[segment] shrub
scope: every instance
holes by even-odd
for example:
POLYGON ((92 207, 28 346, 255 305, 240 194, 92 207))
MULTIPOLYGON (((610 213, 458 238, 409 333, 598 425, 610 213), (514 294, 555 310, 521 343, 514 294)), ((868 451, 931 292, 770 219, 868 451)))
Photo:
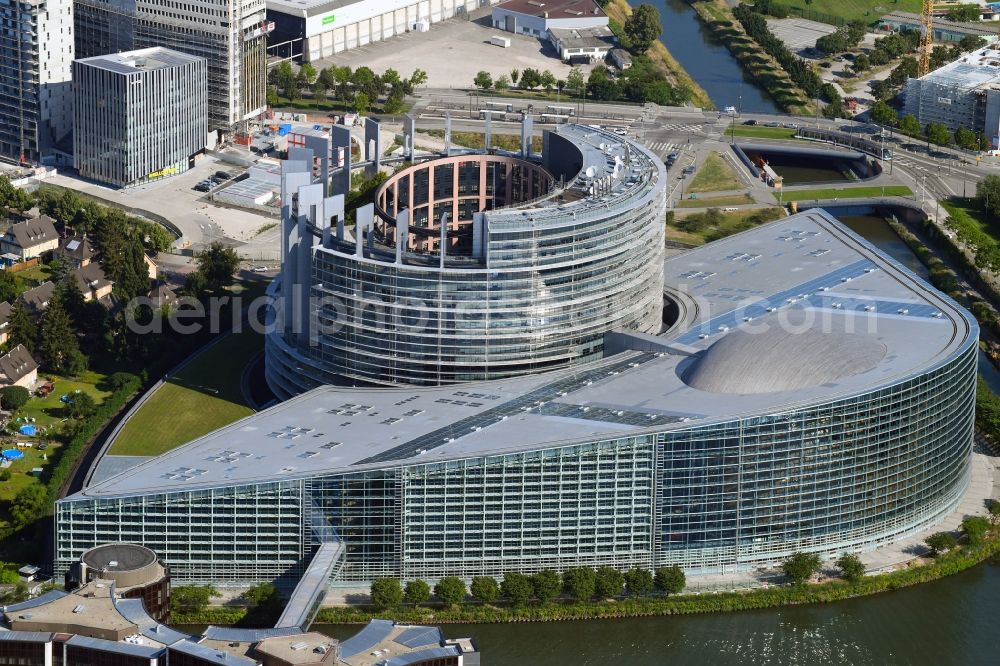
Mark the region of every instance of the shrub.
POLYGON ((650 593, 654 586, 654 580, 653 575, 649 570, 642 568, 634 568, 624 573, 624 580, 627 593, 633 596, 644 596, 650 593))
POLYGON ((211 586, 176 586, 171 589, 170 602, 171 610, 176 613, 190 614, 202 612, 207 606, 211 598, 219 595, 218 591, 211 586))
POLYGON ((404 598, 406 602, 415 605, 427 602, 429 600, 431 592, 430 587, 424 580, 410 580, 406 585, 404 593, 404 598))
POLYGON ((27 388, 20 386, 7 386, 0 389, 0 404, 3 408, 15 411, 21 408, 29 401, 30 394, 27 388))
POLYGON ((402 602, 403 596, 403 592, 399 580, 392 578, 378 578, 373 581, 370 588, 372 604, 376 610, 387 610, 395 608, 402 602))
POLYGON ((595 577, 595 593, 597 597, 602 599, 620 596, 624 585, 624 579, 621 572, 611 567, 601 567, 596 570, 595 577))
POLYGON ((990 522, 986 517, 978 516, 968 516, 963 519, 961 524, 963 532, 968 539, 969 543, 977 545, 982 543, 985 539, 990 529, 990 522))
POLYGON ((669 567, 658 568, 655 572, 654 581, 655 588, 667 595, 682 592, 686 584, 686 577, 682 569, 676 565, 669 567))
POLYGON ((531 599, 532 593, 532 585, 527 576, 516 572, 505 573, 501 586, 501 593, 512 605, 516 607, 525 605, 531 599))
POLYGON ((494 578, 487 576, 477 576, 472 578, 470 589, 471 594, 474 599, 483 603, 491 603, 496 600, 499 595, 499 586, 494 578))
POLYGON ((864 577, 866 568, 858 556, 852 553, 845 553, 837 560, 836 564, 845 579, 851 582, 858 582, 864 577))
POLYGON ((795 585, 800 585, 806 582, 811 576, 817 572, 820 566, 820 559, 818 555, 814 553, 795 552, 782 563, 781 568, 783 572, 791 581, 795 585))
POLYGON ((535 595, 543 605, 559 596, 561 588, 561 580, 559 574, 551 570, 545 570, 535 574, 530 577, 530 582, 535 595))
POLYGON ((957 540, 950 532, 938 532, 925 539, 925 543, 931 551, 931 555, 935 557, 946 551, 954 549, 957 545, 957 540))
POLYGON ((464 601, 466 594, 466 585, 460 578, 452 576, 445 577, 438 581, 434 588, 434 593, 441 601, 447 605, 452 606, 456 605, 464 601))
POLYGON ((593 569, 583 567, 565 570, 562 577, 564 590, 575 599, 579 601, 585 601, 593 597, 596 587, 596 575, 593 569))

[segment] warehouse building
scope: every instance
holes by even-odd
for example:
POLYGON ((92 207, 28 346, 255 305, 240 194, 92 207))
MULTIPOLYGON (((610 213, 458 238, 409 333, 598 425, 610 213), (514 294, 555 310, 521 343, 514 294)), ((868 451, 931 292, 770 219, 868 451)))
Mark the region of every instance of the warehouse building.
POLYGON ((495 28, 518 34, 528 35, 547 39, 550 30, 579 30, 604 27, 608 29, 608 18, 596 0, 509 0, 492 9, 492 24, 495 28))
POLYGON ((914 115, 923 127, 931 123, 945 124, 952 131, 962 126, 986 137, 994 149, 1000 147, 1000 50, 994 46, 988 46, 972 52, 921 77, 908 79, 905 91, 905 113, 914 115))
POLYGON ((491 0, 267 0, 267 20, 274 23, 274 32, 268 43, 274 45, 301 40, 301 48, 293 46, 293 53, 301 53, 302 61, 307 62, 328 57, 340 52, 409 32, 422 32, 428 30, 430 25, 451 18, 464 15, 480 6, 490 4, 491 0))
MULTIPOLYGON (((998 38, 996 26, 990 22, 956 22, 941 18, 933 18, 932 37, 935 42, 958 42, 967 36, 972 36, 982 38, 988 43, 995 42, 998 38)), ((922 19, 920 14, 900 11, 896 11, 885 15, 878 21, 878 29, 884 32, 915 31, 922 31, 922 19)))
POLYGON ((186 171, 193 164, 194 156, 205 148, 208 131, 207 65, 206 59, 162 48, 150 48, 141 50, 82 59, 74 62, 74 164, 81 176, 120 187, 128 187, 186 171))

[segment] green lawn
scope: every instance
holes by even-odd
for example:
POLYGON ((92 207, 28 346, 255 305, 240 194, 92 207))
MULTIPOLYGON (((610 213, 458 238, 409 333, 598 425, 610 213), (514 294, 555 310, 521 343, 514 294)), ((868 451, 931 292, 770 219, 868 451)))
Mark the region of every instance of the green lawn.
POLYGON ((673 222, 667 225, 666 239, 696 245, 700 245, 732 235, 783 217, 784 213, 782 208, 776 206, 768 208, 748 209, 729 212, 713 209, 706 211, 678 213, 673 222))
POLYGON ((725 136, 730 137, 735 135, 737 137, 762 138, 779 139, 794 139, 796 130, 792 128, 753 126, 736 125, 726 129, 725 136))
POLYGON ((240 387, 242 373, 252 357, 262 349, 263 341, 259 334, 250 331, 230 336, 203 352, 152 395, 149 399, 129 420, 108 453, 112 455, 132 455, 153 456, 161 454, 200 436, 224 426, 252 413, 252 409, 245 403, 240 387))
POLYGON ((42 283, 50 280, 53 272, 51 268, 46 264, 39 264, 30 268, 12 273, 17 277, 37 283, 42 283))
POLYGON ((39 374, 39 380, 51 377, 54 381, 54 390, 46 398, 32 397, 28 402, 17 414, 23 418, 28 417, 36 419, 35 424, 41 428, 48 429, 58 425, 67 417, 64 413, 65 404, 60 401, 60 397, 64 395, 70 395, 79 390, 90 394, 94 399, 96 403, 100 403, 111 392, 100 389, 97 385, 104 381, 105 375, 90 370, 80 376, 72 379, 66 378, 57 375, 39 374))
POLYGON ((914 193, 908 186, 895 185, 886 187, 876 186, 871 186, 839 188, 828 188, 804 190, 785 190, 780 198, 785 202, 792 201, 804 201, 820 199, 851 198, 858 198, 886 196, 909 196, 914 193))
POLYGON ((998 242, 1000 242, 1000 235, 997 230, 989 221, 987 214, 982 209, 975 198, 968 198, 954 197, 947 200, 941 200, 941 206, 947 210, 950 216, 964 220, 970 220, 976 224, 983 232, 992 237, 998 242))
POLYGON ((709 197, 699 197, 695 199, 686 199, 682 200, 677 203, 677 208, 703 208, 712 207, 735 206, 753 203, 753 199, 745 194, 739 194, 741 195, 709 197))
POLYGON ((860 19, 867 23, 872 23, 891 11, 902 11, 914 13, 921 13, 921 0, 895 0, 891 2, 873 2, 869 0, 811 0, 807 2, 803 0, 779 0, 775 3, 791 8, 790 16, 798 16, 800 12, 795 10, 804 10, 806 19, 823 20, 822 14, 826 14, 839 17, 845 20, 860 19), (810 11, 821 15, 810 15, 810 11))
POLYGON ((687 188, 689 192, 714 192, 741 189, 742 185, 737 175, 730 165, 717 153, 711 153, 699 169, 687 188))
MULTIPOLYGON (((480 132, 453 131, 451 135, 452 143, 472 149, 485 149, 485 134, 480 132)), ((491 147, 509 151, 520 151, 520 135, 492 133, 491 138, 491 147)), ((445 130, 437 129, 421 129, 417 132, 443 139, 445 130)), ((541 152, 543 144, 542 136, 532 136, 532 152, 541 152)))

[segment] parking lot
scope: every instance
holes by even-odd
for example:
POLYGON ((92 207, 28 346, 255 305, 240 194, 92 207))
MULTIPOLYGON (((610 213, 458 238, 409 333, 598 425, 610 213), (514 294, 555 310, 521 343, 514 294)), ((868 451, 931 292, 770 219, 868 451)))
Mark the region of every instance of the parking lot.
POLYGON ((836 31, 836 26, 798 18, 778 19, 768 18, 767 24, 773 34, 779 39, 793 52, 797 52, 803 49, 814 47, 817 39, 836 31))
POLYGON ((514 69, 536 68, 540 71, 549 70, 559 79, 564 79, 571 67, 559 59, 549 43, 536 38, 500 31, 484 23, 487 19, 472 21, 456 18, 431 25, 430 31, 422 33, 412 32, 351 50, 311 63, 318 69, 333 64, 355 68, 365 65, 378 74, 391 67, 405 77, 418 67, 428 73, 427 87, 433 88, 470 87, 475 76, 481 70, 487 71, 495 78, 514 69), (489 44, 493 34, 511 39, 511 47, 503 48, 489 44))

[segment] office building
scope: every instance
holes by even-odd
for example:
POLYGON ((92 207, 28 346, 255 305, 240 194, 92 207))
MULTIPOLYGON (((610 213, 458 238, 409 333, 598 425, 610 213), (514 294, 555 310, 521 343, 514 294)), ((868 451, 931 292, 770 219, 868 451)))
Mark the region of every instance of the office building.
POLYGON ((73 65, 74 119, 74 164, 81 176, 120 187, 127 187, 183 172, 193 165, 194 156, 204 150, 208 131, 207 64, 204 58, 158 47, 76 60, 73 65))
POLYGON ((72 129, 71 66, 74 56, 73 0, 0 0, 0 126, 0 159, 25 163, 62 163, 62 158, 71 149, 64 144, 72 129))
POLYGON ((462 16, 484 4, 484 0, 267 0, 267 20, 274 23, 274 33, 268 41, 278 55, 285 57, 293 55, 305 62, 326 58, 343 51, 411 32, 424 32, 432 24, 458 16, 462 16))
POLYGON ((283 398, 328 383, 437 385, 536 374, 602 358, 605 333, 617 329, 656 334, 662 329, 662 262, 667 179, 664 165, 652 152, 610 132, 579 125, 566 125, 544 134, 542 158, 532 155, 525 137, 520 155, 470 151, 422 162, 393 176, 375 193, 376 204, 358 211, 360 230, 352 241, 345 237, 342 222, 332 229, 330 219, 339 217, 317 184, 294 198, 293 177, 285 166, 283 202, 297 201, 298 211, 284 216, 283 321, 266 337, 267 379, 275 394, 283 398))
MULTIPOLYGON (((652 568, 677 564, 690 573, 726 573, 772 567, 797 550, 829 557, 877 548, 929 528, 955 509, 970 482, 979 327, 968 312, 820 210, 809 210, 661 261, 666 287, 652 286, 671 302, 671 327, 660 336, 619 329, 604 336, 604 357, 554 371, 450 386, 324 387, 305 393, 91 485, 55 505, 56 572, 62 572, 88 548, 125 537, 162 553, 176 582, 244 585, 289 576, 321 565, 335 584, 357 586, 382 576, 430 579, 600 566, 652 568)), ((371 261, 387 284, 399 266, 371 261)), ((657 166, 650 161, 631 179, 652 178, 657 166)), ((310 206, 309 187, 301 186, 300 202, 310 206)), ((577 214, 576 228, 586 235, 586 217, 577 214)), ((523 230, 546 229, 525 219, 523 230)), ((619 222, 624 236, 640 233, 619 222)))
POLYGON ((923 127, 931 123, 941 123, 953 131, 959 127, 964 127, 988 139, 992 148, 1000 148, 1000 69, 997 65, 1000 50, 992 45, 970 53, 919 78, 910 78, 906 84, 904 112, 915 116, 923 127))
POLYGON ((154 0, 76 0, 76 49, 78 59, 156 47, 163 47, 207 60, 207 80, 209 129, 227 132, 248 121, 259 118, 266 107, 266 37, 271 27, 265 20, 264 0, 181 0, 165 3, 154 0))

